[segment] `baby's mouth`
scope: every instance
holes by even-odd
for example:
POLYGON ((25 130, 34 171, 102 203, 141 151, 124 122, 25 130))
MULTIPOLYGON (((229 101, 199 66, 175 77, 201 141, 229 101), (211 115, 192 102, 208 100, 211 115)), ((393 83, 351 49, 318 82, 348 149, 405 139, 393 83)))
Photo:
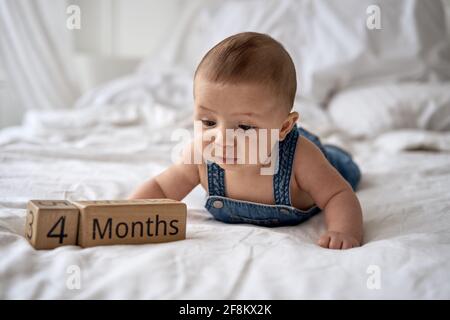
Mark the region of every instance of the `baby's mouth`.
POLYGON ((238 159, 233 157, 214 156, 215 160, 220 161, 222 163, 229 164, 227 163, 232 164, 238 163, 237 162, 238 159))

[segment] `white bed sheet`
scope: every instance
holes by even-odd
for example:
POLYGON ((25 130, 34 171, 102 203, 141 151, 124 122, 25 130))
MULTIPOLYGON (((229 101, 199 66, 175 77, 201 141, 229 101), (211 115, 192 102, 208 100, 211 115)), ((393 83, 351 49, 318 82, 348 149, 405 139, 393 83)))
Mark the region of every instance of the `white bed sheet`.
POLYGON ((323 214, 302 225, 269 229, 248 225, 229 225, 214 220, 202 207, 205 193, 199 186, 186 199, 188 209, 187 240, 162 244, 105 246, 84 249, 74 246, 67 246, 48 251, 35 251, 23 237, 26 204, 29 199, 38 198, 79 200, 86 199, 122 199, 140 182, 164 169, 170 162, 169 154, 172 143, 161 138, 149 139, 159 128, 143 120, 142 112, 148 105, 125 108, 115 105, 95 106, 95 112, 83 109, 52 114, 29 114, 24 126, 1 131, 0 139, 0 298, 37 298, 41 299, 68 298, 206 299, 225 298, 247 299, 378 298, 450 298, 450 157, 447 150, 436 151, 436 146, 448 146, 449 134, 405 131, 366 141, 350 141, 343 134, 331 132, 324 140, 343 145, 353 152, 362 169, 363 177, 358 196, 363 206, 365 238, 363 247, 345 251, 323 249, 315 244, 324 228, 323 214), (81 272, 81 290, 70 290, 66 285, 70 265, 79 265, 81 272), (380 271, 380 289, 369 289, 367 285, 374 264, 380 271), (422 148, 425 142, 433 145, 433 151, 405 150, 422 148), (409 134, 420 137, 421 145, 404 138, 409 134), (398 140, 395 148, 387 147, 383 139, 398 140), (433 144, 433 139, 447 140, 446 144, 433 144))

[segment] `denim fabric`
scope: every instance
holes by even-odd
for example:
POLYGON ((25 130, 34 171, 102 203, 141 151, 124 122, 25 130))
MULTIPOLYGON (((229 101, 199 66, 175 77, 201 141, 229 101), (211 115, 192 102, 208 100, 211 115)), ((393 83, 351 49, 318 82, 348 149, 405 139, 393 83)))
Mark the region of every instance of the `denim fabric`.
POLYGON ((270 205, 233 199, 226 197, 224 171, 220 166, 213 162, 208 161, 207 166, 208 190, 208 196, 205 207, 217 220, 228 223, 246 223, 269 227, 274 227, 288 225, 296 225, 305 221, 321 211, 320 207, 314 206, 305 211, 292 207, 290 192, 290 181, 292 168, 298 137, 302 135, 317 145, 331 163, 351 185, 355 191, 362 175, 357 165, 352 159, 351 155, 337 146, 329 145, 322 145, 318 137, 306 130, 295 125, 293 129, 279 145, 278 169, 273 177, 273 190, 275 201, 275 205, 270 205))

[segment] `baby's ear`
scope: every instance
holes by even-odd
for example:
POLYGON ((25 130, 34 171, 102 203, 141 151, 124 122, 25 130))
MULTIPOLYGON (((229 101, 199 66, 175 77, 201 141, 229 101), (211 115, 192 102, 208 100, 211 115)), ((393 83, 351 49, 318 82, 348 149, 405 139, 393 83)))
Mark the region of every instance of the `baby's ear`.
POLYGON ((294 111, 289 114, 283 123, 279 134, 280 141, 283 141, 287 135, 292 129, 294 125, 295 125, 299 118, 299 113, 294 111))

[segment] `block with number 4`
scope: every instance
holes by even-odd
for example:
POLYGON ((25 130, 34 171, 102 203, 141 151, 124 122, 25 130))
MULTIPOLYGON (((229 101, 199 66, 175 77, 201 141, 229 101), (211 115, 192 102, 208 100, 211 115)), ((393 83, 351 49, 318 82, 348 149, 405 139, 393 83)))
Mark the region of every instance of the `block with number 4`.
POLYGON ((76 245, 78 232, 79 209, 67 200, 29 200, 27 208, 27 214, 25 230, 25 236, 35 249, 52 249, 59 246, 66 245, 76 245))

